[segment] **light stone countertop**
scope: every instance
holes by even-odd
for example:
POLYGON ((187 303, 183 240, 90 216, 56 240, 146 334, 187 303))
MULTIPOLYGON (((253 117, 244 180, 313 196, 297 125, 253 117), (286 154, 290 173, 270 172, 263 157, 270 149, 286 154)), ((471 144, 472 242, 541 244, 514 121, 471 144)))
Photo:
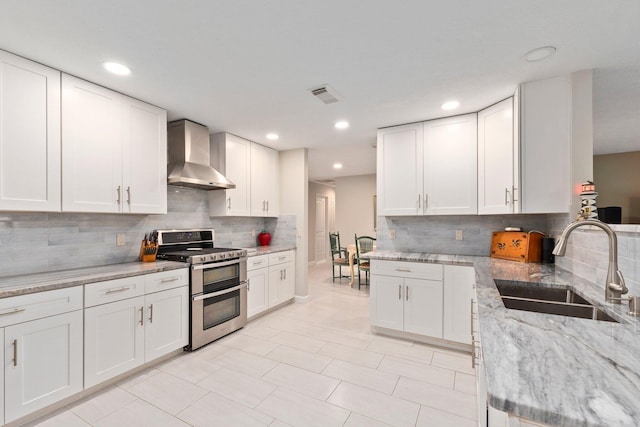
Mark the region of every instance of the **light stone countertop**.
POLYGON ((0 277, 0 298, 4 298, 14 296, 83 285, 89 283, 116 279, 188 267, 186 263, 159 260, 155 262, 136 262, 58 271, 5 277, 0 277))
POLYGON ((273 253, 281 252, 291 250, 296 250, 296 245, 272 245, 270 246, 261 246, 250 248, 241 248, 248 250, 248 257, 263 255, 273 253))
POLYGON ((604 289, 552 264, 529 264, 483 257, 378 251, 365 255, 374 259, 466 265, 475 266, 481 343, 487 380, 488 402, 492 407, 528 419, 552 425, 567 426, 640 426, 640 322, 627 314, 628 306, 604 303, 604 289), (622 323, 615 323, 507 309, 503 305, 493 279, 500 279, 515 282, 534 282, 549 287, 570 288, 622 323))

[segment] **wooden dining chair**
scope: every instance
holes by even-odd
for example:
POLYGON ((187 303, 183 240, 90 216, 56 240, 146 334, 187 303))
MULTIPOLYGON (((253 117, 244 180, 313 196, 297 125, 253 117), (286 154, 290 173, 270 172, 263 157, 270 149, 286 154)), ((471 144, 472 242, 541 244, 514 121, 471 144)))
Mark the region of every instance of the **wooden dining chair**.
POLYGON ((339 231, 334 233, 329 233, 332 261, 332 272, 333 282, 335 282, 336 275, 335 274, 335 267, 337 266, 339 270, 339 278, 341 279, 347 276, 343 276, 341 270, 342 266, 348 267, 349 265, 348 256, 346 248, 340 246, 340 240, 339 231))
POLYGON ((370 259, 361 257, 360 253, 365 253, 373 251, 373 246, 376 238, 368 236, 362 236, 358 237, 356 233, 355 237, 356 255, 355 261, 356 261, 358 265, 358 289, 360 289, 361 283, 361 271, 365 271, 365 285, 369 285, 370 259))

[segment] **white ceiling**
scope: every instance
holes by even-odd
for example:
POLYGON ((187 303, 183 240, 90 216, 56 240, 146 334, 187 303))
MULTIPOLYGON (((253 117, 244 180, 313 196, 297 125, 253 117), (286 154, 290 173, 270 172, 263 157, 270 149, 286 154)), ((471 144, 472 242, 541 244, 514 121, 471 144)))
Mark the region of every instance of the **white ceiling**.
POLYGON ((529 1, 495 0, 404 1, 307 0, 240 0, 230 1, 192 0, 3 0, 0 4, 0 48, 9 51, 166 108, 170 119, 187 118, 208 126, 212 132, 227 131, 281 150, 308 146, 310 179, 374 173, 376 128, 444 116, 440 104, 455 97, 462 103, 457 113, 476 111, 512 94, 519 83, 596 67, 594 139, 598 151, 619 141, 634 142, 638 135, 640 48, 640 2, 633 0, 543 0, 529 1), (339 103, 325 105, 309 94, 308 90, 328 82, 342 97, 339 103), (536 64, 523 61, 524 52, 545 45, 557 46, 557 55, 536 64), (121 61, 133 68, 133 74, 125 78, 108 75, 100 65, 105 60, 121 61), (332 127, 336 119, 349 119, 351 127, 340 132, 332 127), (275 143, 265 138, 267 131, 281 134, 275 143), (345 165, 339 173, 330 167, 337 160, 345 165))

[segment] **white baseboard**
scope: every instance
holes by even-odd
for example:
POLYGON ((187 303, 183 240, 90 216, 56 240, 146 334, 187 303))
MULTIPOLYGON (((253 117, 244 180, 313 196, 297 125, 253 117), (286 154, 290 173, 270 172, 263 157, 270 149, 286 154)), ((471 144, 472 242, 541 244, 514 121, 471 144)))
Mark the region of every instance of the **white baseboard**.
POLYGON ((308 302, 309 300, 309 295, 305 295, 307 296, 295 296, 295 303, 303 304, 308 302))

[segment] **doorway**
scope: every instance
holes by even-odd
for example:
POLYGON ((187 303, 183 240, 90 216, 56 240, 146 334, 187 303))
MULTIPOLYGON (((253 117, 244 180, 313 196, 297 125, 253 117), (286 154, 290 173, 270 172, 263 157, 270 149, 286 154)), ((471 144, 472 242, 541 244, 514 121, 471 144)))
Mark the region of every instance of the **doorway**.
POLYGON ((315 226, 315 262, 318 263, 328 260, 327 251, 327 237, 328 217, 327 213, 328 203, 328 199, 326 196, 316 195, 316 200, 315 219, 316 217, 315 226))

